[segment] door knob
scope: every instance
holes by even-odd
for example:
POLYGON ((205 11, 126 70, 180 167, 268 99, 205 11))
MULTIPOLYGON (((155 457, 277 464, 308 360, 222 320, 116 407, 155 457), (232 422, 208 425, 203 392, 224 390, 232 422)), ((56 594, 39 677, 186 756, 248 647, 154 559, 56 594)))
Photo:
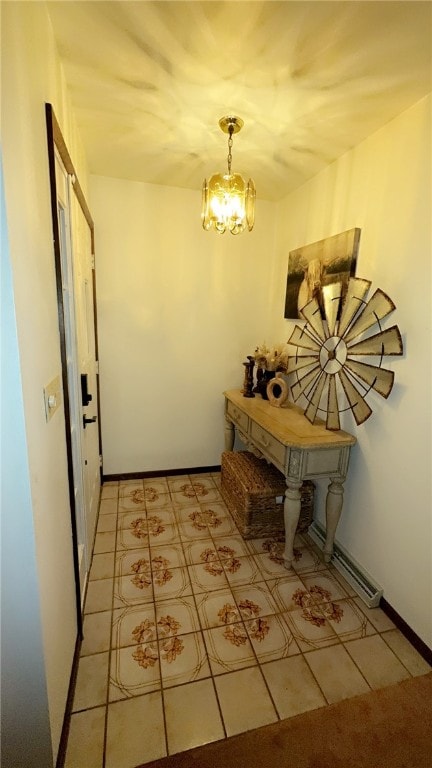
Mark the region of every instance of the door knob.
POLYGON ((88 418, 85 416, 83 416, 83 428, 85 429, 87 424, 96 422, 97 418, 96 416, 89 418, 88 418))

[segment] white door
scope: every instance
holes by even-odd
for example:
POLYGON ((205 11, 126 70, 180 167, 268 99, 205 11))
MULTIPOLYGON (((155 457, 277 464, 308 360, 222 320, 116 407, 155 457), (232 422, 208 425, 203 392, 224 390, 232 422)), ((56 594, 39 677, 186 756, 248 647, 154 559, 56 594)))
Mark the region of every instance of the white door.
POLYGON ((95 357, 96 350, 93 293, 93 265, 91 232, 74 192, 72 183, 56 151, 56 179, 63 303, 63 313, 66 356, 68 399, 73 476, 74 500, 81 608, 82 609, 94 541, 100 486, 99 432, 97 423, 98 405, 96 378, 97 363, 95 357))
POLYGON ((81 421, 82 433, 81 439, 82 447, 85 502, 87 523, 87 550, 91 554, 93 547, 100 491, 100 448, 99 443, 97 370, 94 301, 94 260, 92 252, 92 234, 75 194, 71 194, 72 230, 72 245, 74 265, 74 282, 77 312, 78 365, 81 382, 82 406, 82 417, 81 421))

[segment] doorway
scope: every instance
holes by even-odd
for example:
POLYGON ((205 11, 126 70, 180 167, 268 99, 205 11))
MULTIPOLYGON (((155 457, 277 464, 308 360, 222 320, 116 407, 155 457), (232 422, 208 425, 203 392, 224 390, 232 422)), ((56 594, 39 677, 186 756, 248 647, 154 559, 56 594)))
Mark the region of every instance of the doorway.
POLYGON ((102 462, 101 445, 95 299, 95 272, 93 224, 69 155, 51 106, 47 104, 47 119, 54 243, 64 399, 70 499, 79 633, 82 633, 82 616, 94 540, 99 499, 102 462))

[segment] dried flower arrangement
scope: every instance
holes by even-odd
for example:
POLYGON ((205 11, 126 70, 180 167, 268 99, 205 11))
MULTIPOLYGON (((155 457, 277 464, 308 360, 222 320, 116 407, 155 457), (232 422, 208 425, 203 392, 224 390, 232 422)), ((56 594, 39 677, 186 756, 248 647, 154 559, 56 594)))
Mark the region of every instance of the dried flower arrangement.
POLYGON ((254 357, 257 365, 260 368, 271 371, 280 371, 286 374, 288 366, 288 355, 284 344, 267 347, 264 342, 255 349, 254 357))

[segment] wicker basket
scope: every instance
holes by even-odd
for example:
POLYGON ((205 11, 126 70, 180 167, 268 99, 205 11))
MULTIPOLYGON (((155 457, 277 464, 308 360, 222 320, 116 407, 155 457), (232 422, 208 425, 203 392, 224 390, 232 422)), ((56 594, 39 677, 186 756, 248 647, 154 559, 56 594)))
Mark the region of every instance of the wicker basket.
MULTIPOLYGON (((274 537, 284 537, 283 499, 286 488, 284 475, 264 460, 258 458, 248 451, 240 452, 223 452, 221 464, 221 490, 222 496, 241 533, 243 538, 274 537)), ((305 481, 301 488, 301 510, 297 532, 305 532, 311 523, 313 516, 314 484, 310 481, 305 481)))

